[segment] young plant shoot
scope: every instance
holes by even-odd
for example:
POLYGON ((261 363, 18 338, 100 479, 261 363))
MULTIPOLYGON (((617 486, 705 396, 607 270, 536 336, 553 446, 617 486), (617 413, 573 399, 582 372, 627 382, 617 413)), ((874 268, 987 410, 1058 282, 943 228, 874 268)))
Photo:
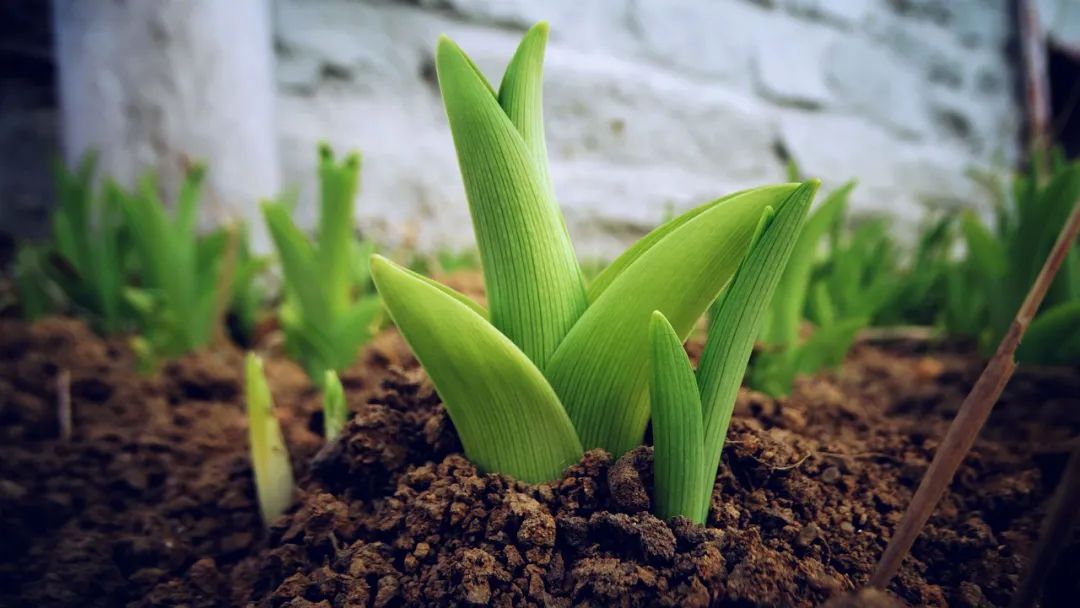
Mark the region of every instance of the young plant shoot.
POLYGON ((75 309, 87 316, 98 332, 112 334, 124 329, 125 319, 130 314, 124 294, 128 278, 124 257, 124 219, 116 187, 110 185, 95 194, 94 186, 95 156, 87 153, 73 172, 59 164, 55 171, 59 203, 52 217, 52 248, 42 253, 41 267, 46 276, 55 284, 75 309))
POLYGON ((326 370, 323 385, 323 401, 324 435, 327 441, 331 441, 337 437, 347 422, 348 413, 342 385, 338 376, 333 370, 326 370))
POLYGON ((731 281, 712 309, 708 336, 695 379, 680 336, 660 311, 653 313, 650 325, 652 380, 650 390, 653 422, 655 495, 657 516, 666 519, 681 515, 697 523, 705 523, 713 484, 738 391, 763 317, 793 249, 810 203, 809 196, 787 202, 775 212, 766 209, 748 252, 731 281))
POLYGON ((379 303, 377 297, 369 294, 369 259, 374 245, 358 240, 352 227, 360 170, 360 156, 353 153, 337 164, 329 147, 323 144, 319 151, 320 214, 316 244, 309 241, 291 220, 289 206, 280 201, 263 203, 263 213, 283 268, 286 297, 279 313, 289 353, 301 363, 314 384, 322 385, 326 370, 342 371, 354 361, 358 348, 371 337, 378 322, 379 303))
POLYGON ((126 300, 139 315, 143 338, 137 345, 146 355, 172 357, 191 351, 208 343, 220 318, 220 306, 228 286, 221 282, 222 261, 229 239, 227 230, 217 230, 205 236, 199 236, 196 224, 204 171, 200 165, 189 171, 180 189, 175 213, 170 215, 159 195, 156 180, 152 174, 143 178, 134 192, 126 194, 114 186, 114 194, 120 201, 131 236, 139 287, 126 289, 126 300))
POLYGON ((667 319, 680 342, 732 277, 748 249, 763 213, 770 207, 786 217, 812 200, 817 183, 775 185, 744 191, 702 205, 663 224, 625 252, 586 286, 549 178, 541 107, 542 64, 548 29, 543 22, 528 31, 495 89, 458 46, 445 37, 437 44, 436 69, 468 199, 487 289, 488 309, 442 285, 375 255, 371 274, 392 318, 434 383, 456 427, 468 457, 483 471, 508 474, 527 482, 549 481, 581 457, 583 449, 602 448, 617 457, 642 442, 649 417, 650 318, 657 310, 667 319))
POLYGON ((268 525, 285 511, 292 502, 294 483, 290 461, 279 424, 273 413, 273 403, 263 368, 263 362, 257 355, 249 352, 245 359, 245 395, 249 424, 249 438, 258 500, 263 522, 268 525))

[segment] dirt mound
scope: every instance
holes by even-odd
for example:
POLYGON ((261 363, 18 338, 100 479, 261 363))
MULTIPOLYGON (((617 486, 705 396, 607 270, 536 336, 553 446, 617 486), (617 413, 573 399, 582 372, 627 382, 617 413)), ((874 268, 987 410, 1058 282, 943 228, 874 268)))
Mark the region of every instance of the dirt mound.
MULTIPOLYGON (((971 366, 966 358, 902 359, 865 347, 839 378, 803 381, 792 398, 778 402, 758 394, 743 392, 715 488, 708 527, 663 522, 650 515, 651 451, 640 447, 613 464, 602 452, 591 452, 557 482, 531 487, 497 475, 482 475, 459 454, 443 409, 420 375, 392 378, 372 405, 351 421, 340 442, 320 455, 299 506, 272 529, 268 551, 235 569, 233 602, 271 606, 520 605, 685 606, 731 605, 812 606, 841 595, 865 581, 931 456, 947 418, 923 411, 916 418, 890 411, 947 389, 949 376, 965 382, 971 366)), ((891 591, 910 605, 980 606, 1005 604, 1020 574, 1046 493, 1043 471, 1019 442, 981 441, 891 591)), ((848 605, 881 605, 881 595, 865 594, 847 598, 848 605)), ((1078 588, 1058 589, 1064 599, 1078 588)))
MULTIPOLYGON (((1080 433, 1080 381, 1074 370, 1019 373, 889 593, 846 593, 865 581, 957 405, 980 367, 977 357, 927 349, 860 346, 837 374, 801 381, 791 399, 777 400, 743 391, 714 490, 708 526, 661 522, 650 514, 651 452, 641 447, 614 463, 603 453, 591 452, 555 482, 531 487, 500 476, 479 474, 463 456, 451 423, 425 377, 395 334, 383 333, 343 379, 353 417, 336 443, 322 444, 319 398, 295 365, 269 355, 268 374, 300 483, 296 505, 268 530, 259 522, 248 459, 238 350, 225 348, 186 357, 149 376, 139 375, 123 340, 102 341, 76 321, 50 320, 30 326, 0 319, 0 575, 0 606, 213 606, 596 605, 858 606, 911 605, 989 606, 1006 604, 1021 572, 1047 498, 1060 476, 1070 439, 1080 433), (60 438, 59 376, 69 374, 73 433, 60 438)), ((1080 591, 1080 544, 1073 541, 1052 577, 1046 606, 1069 606, 1080 591)))

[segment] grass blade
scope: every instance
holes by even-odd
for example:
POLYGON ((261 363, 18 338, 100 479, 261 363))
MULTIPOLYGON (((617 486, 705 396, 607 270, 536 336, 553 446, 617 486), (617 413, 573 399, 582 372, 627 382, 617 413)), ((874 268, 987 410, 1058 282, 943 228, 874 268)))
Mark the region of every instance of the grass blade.
POLYGON ((705 477, 705 466, 701 401, 694 373, 679 336, 660 312, 654 312, 650 324, 652 376, 650 388, 654 445, 654 480, 655 515, 665 520, 681 515, 699 524, 704 523, 712 484, 705 477))
POLYGON ((536 483, 553 479, 582 456, 582 448, 573 428, 554 391, 540 372, 524 353, 470 307, 425 280, 380 256, 373 256, 371 266, 375 284, 393 320, 433 382, 457 430, 467 455, 481 470, 505 473, 527 482, 536 483))

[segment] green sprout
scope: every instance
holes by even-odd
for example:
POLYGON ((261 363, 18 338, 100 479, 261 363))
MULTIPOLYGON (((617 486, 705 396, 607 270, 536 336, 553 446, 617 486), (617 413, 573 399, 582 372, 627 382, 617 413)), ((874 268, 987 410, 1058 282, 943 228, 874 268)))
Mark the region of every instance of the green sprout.
POLYGON ((126 289, 126 300, 139 316, 142 333, 139 348, 155 356, 174 357, 208 344, 220 319, 220 308, 228 286, 222 284, 222 261, 228 245, 229 231, 221 229, 204 236, 199 234, 196 225, 204 171, 201 165, 189 170, 181 186, 174 214, 169 213, 159 195, 156 179, 151 173, 143 177, 133 192, 127 194, 114 185, 111 190, 120 203, 131 238, 135 270, 140 286, 126 289))
POLYGON ((313 244, 293 223, 288 205, 281 201, 263 203, 263 213, 283 268, 286 295, 279 314, 289 353, 301 363, 313 383, 322 385, 325 370, 342 371, 354 361, 359 347, 371 337, 379 322, 379 305, 377 296, 368 294, 370 280, 368 259, 374 249, 372 244, 359 241, 353 231, 354 208, 360 172, 360 156, 352 153, 340 164, 335 162, 329 146, 322 145, 319 152, 319 170, 321 201, 317 243, 313 244))
POLYGON ((342 385, 338 376, 333 370, 326 370, 323 385, 323 403, 324 435, 327 441, 331 441, 337 437, 347 422, 348 412, 342 385))
POLYGON ((294 479, 287 449, 284 442, 280 426, 274 415, 271 394, 266 380, 262 360, 250 351, 245 358, 245 395, 249 425, 250 446, 258 501, 263 522, 268 525, 285 511, 291 505, 294 488, 294 479))
POLYGON ((549 178, 541 104, 542 65, 548 25, 541 23, 528 31, 509 64, 498 89, 493 88, 459 47, 443 36, 437 45, 436 68, 466 190, 484 274, 489 307, 487 311, 465 296, 379 256, 372 257, 372 276, 393 320, 431 378, 457 430, 467 456, 483 471, 505 473, 527 482, 550 481, 582 456, 583 449, 602 448, 617 457, 642 442, 650 414, 649 392, 650 319, 655 310, 663 314, 682 341, 732 277, 746 253, 760 220, 770 207, 786 217, 792 208, 808 204, 817 188, 816 182, 769 186, 740 192, 700 206, 667 222, 627 250, 586 286, 549 178))
POLYGON ((731 281, 712 308, 708 338, 695 376, 679 335, 661 312, 654 312, 650 325, 652 374, 650 389, 653 422, 656 513, 665 520, 680 515, 698 523, 705 523, 712 489, 736 398, 755 340, 773 295, 791 255, 811 201, 810 195, 785 202, 774 214, 771 208, 765 212, 748 252, 731 281))
POLYGON ((116 187, 111 184, 95 194, 94 183, 96 155, 86 154, 73 172, 58 163, 55 172, 59 203, 52 216, 52 244, 41 267, 76 310, 88 316, 97 330, 105 334, 112 334, 124 329, 130 313, 125 297, 127 268, 124 257, 125 245, 124 217, 116 187))

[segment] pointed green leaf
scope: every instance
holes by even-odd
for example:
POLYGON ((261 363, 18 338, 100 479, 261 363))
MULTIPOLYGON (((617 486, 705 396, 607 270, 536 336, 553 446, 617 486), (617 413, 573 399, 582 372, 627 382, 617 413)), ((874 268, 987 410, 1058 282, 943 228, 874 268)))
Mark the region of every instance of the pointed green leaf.
POLYGON ((705 522, 712 485, 705 475, 702 411, 698 388, 693 371, 679 336, 660 312, 654 312, 650 323, 652 372, 650 390, 652 409, 652 427, 654 444, 655 514, 664 521, 680 515, 700 524, 705 522))
POLYGON ((323 391, 323 402, 324 434, 327 441, 331 441, 337 437, 346 424, 348 414, 342 385, 338 376, 333 370, 326 370, 324 376, 323 391))
POLYGON ((418 273, 410 269, 403 267, 399 267, 402 271, 407 273, 414 279, 421 281, 455 299, 486 320, 488 320, 489 316, 488 312, 476 301, 446 285, 418 273))
POLYGON ((850 181, 831 193, 809 217, 796 243, 764 322, 767 329, 762 335, 762 341, 771 345, 795 344, 798 338, 815 258, 822 243, 823 238, 844 212, 849 194, 856 184, 850 181))
POLYGON ((705 474, 715 476, 735 401, 763 317, 797 240, 811 202, 818 187, 817 180, 803 184, 775 207, 775 213, 766 211, 754 239, 729 286, 722 295, 709 328, 709 333, 697 372, 700 391, 705 432, 705 474))
POLYGON ((258 500, 263 521, 268 525, 285 511, 292 502, 294 483, 291 466, 278 421, 274 416, 270 391, 264 374, 262 360, 253 353, 248 353, 245 360, 245 398, 247 405, 251 454, 258 500))
POLYGON ((542 367, 587 306, 582 276, 573 249, 549 187, 525 139, 501 107, 489 86, 460 48, 444 36, 438 43, 436 66, 444 102, 456 148, 482 262, 492 324, 523 350, 535 364, 542 367))
POLYGON ((641 443, 649 413, 647 389, 649 340, 648 327, 653 310, 662 312, 682 338, 686 336, 735 271, 745 253, 763 209, 779 204, 794 193, 799 185, 787 184, 755 189, 691 212, 692 219, 680 221, 627 265, 593 303, 565 339, 544 372, 564 404, 586 449, 600 447, 617 456, 641 443))
POLYGON ((543 117, 542 92, 542 73, 545 48, 548 36, 548 23, 540 22, 532 27, 523 38, 505 71, 499 89, 498 100, 505 113, 521 135, 529 150, 544 182, 550 187, 550 180, 543 117))
POLYGON ((361 161, 357 153, 349 154, 340 165, 335 163, 330 148, 324 145, 320 149, 319 171, 321 196, 317 251, 316 255, 320 278, 323 282, 327 308, 331 316, 342 314, 349 305, 351 293, 351 272, 350 264, 354 237, 354 219, 355 199, 358 192, 361 161))
POLYGON ((582 456, 581 445, 567 416, 548 382, 523 352, 472 309, 444 291, 380 256, 373 256, 371 264, 373 279, 394 322, 424 368, 442 399, 461 440, 467 456, 483 471, 505 473, 527 482, 536 483, 553 479, 582 456))
POLYGON ((329 318, 329 312, 322 296, 320 274, 316 266, 315 250, 305 236, 295 226, 286 207, 279 203, 264 202, 262 208, 265 221, 281 262, 285 278, 285 285, 297 299, 305 315, 315 318, 329 318))
POLYGON ((195 232, 201 191, 205 176, 205 166, 201 164, 195 164, 187 173, 181 187, 177 202, 176 223, 175 230, 184 236, 193 236, 195 232))
POLYGON ((699 206, 667 221, 640 239, 618 257, 593 279, 588 288, 588 300, 590 304, 596 301, 599 297, 615 280, 619 275, 642 255, 671 233, 696 217, 715 206, 723 203, 732 198, 742 195, 749 191, 740 191, 735 193, 722 197, 710 203, 699 206))

